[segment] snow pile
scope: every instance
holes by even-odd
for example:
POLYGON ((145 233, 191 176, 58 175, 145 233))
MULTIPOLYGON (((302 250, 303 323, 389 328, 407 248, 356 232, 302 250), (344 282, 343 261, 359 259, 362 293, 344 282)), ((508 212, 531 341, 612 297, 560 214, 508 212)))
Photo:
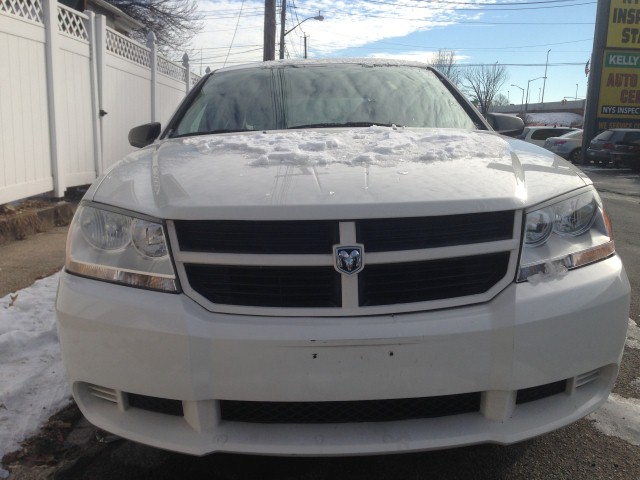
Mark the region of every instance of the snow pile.
MULTIPOLYGON (((0 298, 0 458, 5 454, 19 448, 20 442, 37 432, 50 416, 70 403, 70 391, 65 377, 57 335, 54 305, 59 273, 35 283, 32 287, 0 298)), ((4 475, 0 468, 0 479, 4 475)))
POLYGON ((269 132, 252 134, 194 137, 185 139, 183 144, 195 146, 201 154, 236 152, 246 155, 250 166, 288 165, 305 166, 323 166, 334 163, 350 165, 375 165, 383 167, 396 167, 406 160, 421 163, 442 162, 473 158, 499 158, 508 155, 509 144, 502 138, 484 131, 469 131, 449 129, 417 129, 373 126, 354 130, 312 132, 308 131, 269 132))
POLYGON ((629 348, 640 349, 640 329, 633 320, 629 319, 629 326, 627 334, 626 346, 629 348))
POLYGON ((606 403, 599 409, 587 417, 601 433, 610 436, 615 436, 633 445, 640 446, 640 400, 633 398, 625 398, 613 393, 612 393, 606 403))

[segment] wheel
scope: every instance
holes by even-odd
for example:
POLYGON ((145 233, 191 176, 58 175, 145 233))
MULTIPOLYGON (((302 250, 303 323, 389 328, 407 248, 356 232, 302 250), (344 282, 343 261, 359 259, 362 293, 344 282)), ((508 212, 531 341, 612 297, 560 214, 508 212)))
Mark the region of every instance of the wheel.
POLYGON ((582 159, 582 149, 580 148, 576 148, 576 149, 572 151, 569 155, 569 159, 572 163, 576 164, 580 164, 582 159))

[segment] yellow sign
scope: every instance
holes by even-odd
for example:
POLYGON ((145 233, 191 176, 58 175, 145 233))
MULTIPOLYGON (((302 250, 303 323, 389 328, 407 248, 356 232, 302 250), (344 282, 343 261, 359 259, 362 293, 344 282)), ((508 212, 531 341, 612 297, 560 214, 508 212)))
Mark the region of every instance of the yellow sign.
POLYGON ((610 11, 610 15, 607 36, 607 47, 612 48, 620 48, 635 49, 640 48, 640 0, 611 0, 610 11))
POLYGON ((640 119, 640 53, 607 50, 604 55, 603 74, 600 89, 598 112, 598 119, 608 119, 615 122, 616 126, 636 128, 640 119))

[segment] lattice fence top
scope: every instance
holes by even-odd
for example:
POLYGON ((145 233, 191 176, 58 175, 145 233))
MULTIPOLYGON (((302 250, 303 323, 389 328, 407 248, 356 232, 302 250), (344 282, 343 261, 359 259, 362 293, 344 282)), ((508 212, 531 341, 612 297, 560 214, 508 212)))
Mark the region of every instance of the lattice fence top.
POLYGON ((157 57, 157 68, 159 72, 170 77, 182 82, 186 82, 186 70, 185 68, 170 61, 159 55, 157 57))
POLYGON ((76 38, 88 41, 89 37, 84 22, 87 17, 84 15, 78 12, 68 8, 63 5, 58 5, 58 25, 59 31, 76 38))
POLYGON ((201 76, 197 74, 193 73, 191 73, 191 87, 193 87, 201 78, 201 76))
POLYGON ((151 57, 150 50, 110 29, 107 29, 106 40, 106 47, 108 51, 136 63, 150 68, 151 64, 151 57))
POLYGON ((43 18, 43 9, 41 0, 0 0, 0 12, 4 12, 18 16, 39 23, 44 23, 43 18))

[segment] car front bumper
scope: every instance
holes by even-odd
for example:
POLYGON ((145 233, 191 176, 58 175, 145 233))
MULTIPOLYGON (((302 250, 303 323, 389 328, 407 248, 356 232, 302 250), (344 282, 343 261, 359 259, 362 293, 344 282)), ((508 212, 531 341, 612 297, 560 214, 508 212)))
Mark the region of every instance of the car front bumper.
POLYGON ((396 315, 320 318, 266 317, 220 314, 207 311, 186 296, 151 292, 62 274, 57 301, 58 326, 63 358, 77 403, 86 417, 96 426, 126 438, 170 450, 199 455, 215 452, 229 452, 286 455, 349 455, 416 451, 489 442, 508 444, 548 432, 583 417, 603 404, 613 386, 621 358, 627 329, 630 288, 619 257, 613 257, 561 277, 534 284, 512 284, 490 302, 461 308, 396 315), (223 418, 220 406, 226 401, 285 402, 353 402, 442 396, 445 403, 451 395, 477 392, 481 399, 477 412, 393 421, 348 423, 256 423, 223 418), (521 401, 519 394, 559 382, 565 382, 561 392, 531 401, 521 401), (181 407, 178 413, 152 407, 154 398, 161 404, 168 399, 181 407), (133 398, 152 400, 134 406, 133 398))

